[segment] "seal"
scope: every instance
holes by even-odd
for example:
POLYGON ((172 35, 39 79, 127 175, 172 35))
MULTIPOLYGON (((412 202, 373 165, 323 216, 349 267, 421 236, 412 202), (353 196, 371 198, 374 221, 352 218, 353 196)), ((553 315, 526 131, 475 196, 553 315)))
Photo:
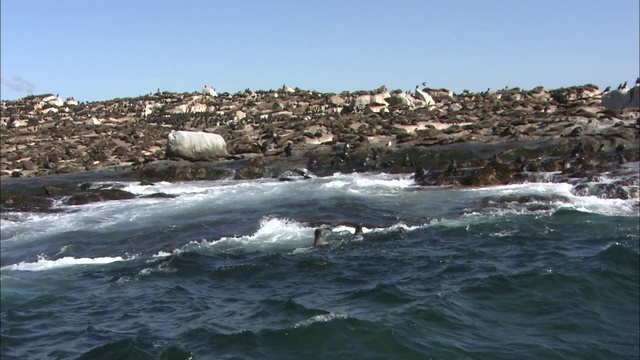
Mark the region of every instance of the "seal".
POLYGON ((266 154, 269 149, 270 145, 270 142, 267 140, 266 140, 262 142, 260 146, 260 151, 261 149, 262 154, 266 154))
POLYGON ((362 225, 358 223, 358 224, 355 225, 354 235, 357 237, 362 237, 363 235, 363 229, 362 225))
POLYGON ((284 149, 285 156, 289 157, 292 156, 293 147, 292 146, 292 142, 290 141, 288 141, 284 149))
POLYGON ((349 153, 350 147, 349 143, 345 143, 343 149, 343 151, 335 154, 334 157, 331 162, 331 165, 334 166, 344 162, 349 156, 349 153))
POLYGON ((325 244, 324 237, 320 228, 316 228, 314 234, 315 238, 314 239, 314 247, 321 246, 322 246, 325 244))

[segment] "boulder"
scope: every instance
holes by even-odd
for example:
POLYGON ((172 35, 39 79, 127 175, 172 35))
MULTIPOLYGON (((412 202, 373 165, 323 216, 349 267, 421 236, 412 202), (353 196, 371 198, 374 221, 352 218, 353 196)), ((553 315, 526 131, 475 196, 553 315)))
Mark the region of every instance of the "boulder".
POLYGON ((237 110, 235 113, 234 120, 238 121, 246 118, 246 113, 240 110, 237 110))
POLYGON ((189 112, 192 113, 197 113, 206 112, 208 109, 207 105, 199 103, 194 103, 196 104, 192 104, 189 108, 189 112))
POLYGON ((148 163, 132 171, 129 175, 136 179, 152 181, 181 181, 204 180, 219 180, 228 178, 231 174, 231 170, 215 167, 215 163, 194 163, 182 160, 178 161, 173 161, 161 160, 148 163))
POLYGON ((606 92, 602 95, 602 103, 605 108, 610 109, 640 108, 640 86, 636 86, 630 89, 626 88, 618 90, 614 90, 606 92))
MULTIPOLYGON (((376 94, 371 97, 371 101, 370 104, 374 106, 387 106, 388 104, 386 100, 385 100, 385 94, 376 94)), ((388 92, 386 95, 388 95, 386 97, 390 97, 389 96, 388 92)))
POLYGON ((410 108, 414 106, 414 99, 410 96, 408 95, 404 92, 400 92, 392 94, 387 98, 385 99, 388 104, 392 106, 399 106, 408 107, 410 108))
POLYGON ((85 193, 77 194, 73 195, 66 200, 66 205, 84 205, 90 203, 106 201, 119 200, 124 200, 131 199, 135 198, 135 195, 129 192, 123 190, 117 189, 104 189, 102 190, 93 190, 89 192, 85 193))
POLYGON ((416 88, 415 91, 415 95, 416 99, 424 101, 424 102, 426 106, 430 106, 435 105, 435 103, 433 99, 428 93, 424 92, 418 88, 416 88))
POLYGON ((223 157, 228 155, 225 141, 220 135, 211 133, 184 131, 174 131, 169 132, 167 140, 167 150, 166 154, 167 158, 176 157, 192 161, 214 159, 218 157, 223 157))
POLYGON ((202 91, 203 95, 215 97, 217 96, 216 90, 212 88, 205 85, 205 86, 202 91))
POLYGON ((352 104, 351 107, 355 110, 364 110, 366 106, 370 104, 371 102, 372 96, 370 95, 360 95, 354 99, 352 104))
POLYGON ((334 106, 341 106, 345 104, 345 101, 341 96, 337 95, 332 95, 329 100, 329 103, 334 106))

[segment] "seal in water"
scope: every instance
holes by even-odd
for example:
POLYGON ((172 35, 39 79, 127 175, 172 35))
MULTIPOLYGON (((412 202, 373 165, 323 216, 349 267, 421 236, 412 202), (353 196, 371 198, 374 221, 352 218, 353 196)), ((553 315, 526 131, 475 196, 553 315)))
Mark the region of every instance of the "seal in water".
POLYGON ((314 247, 317 246, 321 246, 325 244, 324 237, 320 228, 316 228, 315 231, 314 247))
POLYGON ((362 225, 358 223, 358 224, 355 225, 355 229, 354 234, 356 237, 362 237, 363 235, 363 229, 362 225))

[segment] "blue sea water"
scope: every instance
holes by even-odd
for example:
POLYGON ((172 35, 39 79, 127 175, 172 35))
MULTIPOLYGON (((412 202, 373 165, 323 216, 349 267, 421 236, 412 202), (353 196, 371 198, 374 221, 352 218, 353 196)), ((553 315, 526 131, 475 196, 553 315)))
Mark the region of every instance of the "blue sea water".
POLYGON ((1 217, 1 359, 517 359, 638 359, 640 350, 639 199, 624 200, 572 195, 569 183, 538 183, 467 189, 415 186, 411 175, 369 174, 338 174, 327 177, 291 182, 273 180, 158 183, 147 187, 131 181, 95 182, 94 187, 118 187, 142 196, 162 192, 176 198, 140 198, 75 206, 55 205, 61 211, 49 214, 6 213, 1 217), (314 230, 321 227, 327 245, 313 248, 314 230), (355 223, 364 225, 364 236, 354 236, 355 223))

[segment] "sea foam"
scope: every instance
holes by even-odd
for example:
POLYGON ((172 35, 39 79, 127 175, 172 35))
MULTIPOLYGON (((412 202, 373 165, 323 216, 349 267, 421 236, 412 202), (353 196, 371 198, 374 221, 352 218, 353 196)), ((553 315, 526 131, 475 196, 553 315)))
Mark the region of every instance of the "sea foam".
POLYGON ((81 258, 65 257, 54 260, 50 260, 42 258, 39 259, 35 262, 22 262, 15 264, 4 266, 0 270, 5 271, 5 270, 20 271, 45 271, 55 269, 64 268, 82 265, 96 265, 107 264, 125 260, 121 257, 115 257, 81 258))

